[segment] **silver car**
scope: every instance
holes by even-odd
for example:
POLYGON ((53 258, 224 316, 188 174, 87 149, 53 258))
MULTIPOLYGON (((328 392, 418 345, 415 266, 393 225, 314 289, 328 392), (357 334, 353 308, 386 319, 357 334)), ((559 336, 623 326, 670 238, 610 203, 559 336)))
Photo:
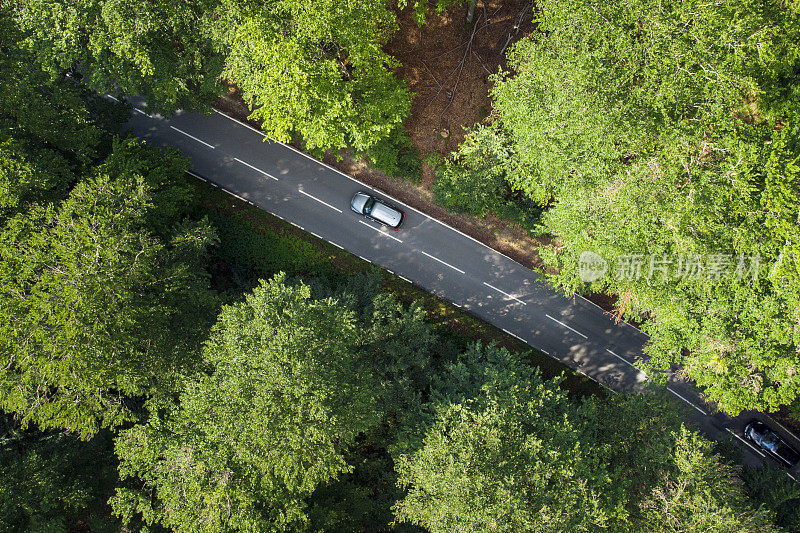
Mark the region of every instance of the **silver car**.
POLYGON ((384 201, 376 198, 365 192, 359 191, 354 196, 351 201, 351 209, 355 212, 397 231, 404 220, 405 214, 403 211, 384 201))

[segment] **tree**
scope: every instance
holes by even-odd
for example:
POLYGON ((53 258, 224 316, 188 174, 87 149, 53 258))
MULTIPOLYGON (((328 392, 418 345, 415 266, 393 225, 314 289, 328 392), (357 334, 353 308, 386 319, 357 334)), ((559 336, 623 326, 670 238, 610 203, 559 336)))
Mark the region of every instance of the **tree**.
POLYGON ((7 531, 40 531, 67 532, 80 520, 86 522, 92 513, 92 509, 101 506, 113 491, 113 485, 117 479, 111 439, 109 434, 98 435, 87 443, 62 432, 42 432, 35 429, 22 430, 13 420, 11 416, 2 414, 3 430, 0 434, 0 526, 7 531))
POLYGON ((607 498, 625 509, 625 519, 618 522, 618 527, 633 531, 671 532, 676 531, 775 531, 769 515, 747 498, 736 468, 722 459, 714 450, 714 444, 684 426, 682 410, 661 390, 653 390, 641 395, 616 395, 603 401, 592 399, 583 405, 585 423, 582 441, 595 462, 607 472, 609 482, 604 491, 607 498))
POLYGON ((69 81, 59 80, 53 81, 37 64, 33 55, 19 45, 23 37, 11 18, 7 9, 0 8, 0 44, 4 48, 0 59, 0 221, 24 210, 29 203, 42 203, 63 199, 83 166, 98 156, 98 148, 102 141, 102 134, 93 121, 91 106, 85 98, 85 94, 69 81))
POLYGON ((642 515, 637 530, 672 532, 676 531, 743 532, 777 532, 782 530, 770 522, 766 512, 749 506, 740 483, 734 483, 733 468, 722 463, 711 451, 713 444, 683 427, 675 437, 674 468, 653 491, 650 497, 641 504, 642 515))
POLYGON ((790 532, 800 529, 800 488, 795 481, 784 475, 782 468, 767 463, 757 467, 743 467, 741 475, 748 496, 754 502, 768 509, 774 516, 774 523, 790 532))
POLYGON ((449 531, 578 531, 607 526, 609 518, 608 510, 603 508, 602 497, 594 491, 592 470, 587 470, 576 410, 554 381, 544 382, 518 359, 503 349, 475 345, 444 373, 430 406, 429 423, 423 428, 418 449, 400 455, 396 461, 399 483, 409 494, 394 507, 398 520, 422 526, 434 533, 449 531))
POLYGON ((81 0, 77 2, 66 0, 10 0, 5 4, 11 7, 16 21, 26 35, 25 44, 36 56, 37 60, 55 77, 66 71, 76 70, 86 74, 91 85, 100 91, 133 96, 143 95, 155 109, 169 112, 182 108, 207 105, 220 89, 217 79, 221 69, 222 59, 214 53, 210 38, 203 33, 218 1, 209 0, 187 3, 179 0, 135 2, 100 0, 81 0))
POLYGON ((579 404, 568 399, 556 381, 544 382, 516 355, 500 349, 476 345, 438 376, 418 426, 410 426, 395 463, 400 485, 409 492, 394 506, 398 521, 417 524, 431 531, 593 531, 601 528, 616 531, 774 531, 769 515, 749 504, 735 470, 712 451, 712 444, 683 426, 678 409, 662 394, 651 391, 641 395, 616 395, 607 399, 590 398, 579 404))
POLYGON ((382 49, 388 38, 397 28, 394 11, 384 2, 298 1, 204 0, 188 5, 180 0, 136 2, 100 0, 60 1, 31 0, 7 0, 7 8, 22 31, 24 45, 55 79, 70 71, 87 74, 89 85, 99 91, 128 96, 143 95, 154 109, 168 113, 180 108, 206 108, 221 91, 220 76, 236 85, 253 111, 251 117, 262 121, 265 134, 284 142, 298 134, 310 149, 322 150, 352 147, 361 154, 384 140, 401 139, 402 122, 410 113, 411 97, 404 83, 391 74, 397 62, 382 49))
POLYGON ((360 333, 352 312, 332 299, 312 300, 308 286, 287 287, 281 274, 263 282, 241 303, 224 307, 203 353, 209 372, 190 383, 180 397, 180 404, 162 415, 153 411, 148 422, 122 432, 116 444, 122 478, 136 478, 143 489, 120 488, 111 505, 125 521, 140 512, 148 524, 156 523, 181 531, 282 531, 300 527, 307 521, 305 500, 317 486, 351 470, 343 455, 357 436, 380 421, 376 406, 378 386, 359 348, 360 333))
POLYGON ((481 216, 492 210, 496 211, 503 202, 507 182, 504 164, 509 158, 508 150, 503 146, 504 136, 493 128, 478 126, 468 134, 465 140, 460 146, 456 156, 444 160, 441 166, 437 168, 436 179, 433 186, 437 201, 448 208, 481 216))
MULTIPOLYGON (((493 136, 474 135, 483 145, 477 153, 505 148, 494 169, 515 190, 549 208, 542 218, 546 229, 557 238, 558 246, 542 250, 541 256, 551 268, 547 279, 564 292, 602 291, 619 296, 618 313, 643 320, 651 341, 647 349, 654 372, 680 363, 711 399, 733 415, 744 409, 776 409, 800 396, 798 346, 796 249, 800 191, 796 177, 800 151, 797 109, 788 103, 800 95, 798 13, 769 0, 741 0, 723 5, 692 2, 667 6, 648 0, 599 6, 583 0, 543 3, 538 32, 518 42, 508 56, 511 71, 501 73, 492 92, 497 110, 493 136), (583 251, 592 251, 610 262, 609 275, 587 283, 580 275, 579 263, 583 251), (761 261, 750 272, 754 256, 761 261)), ((474 148, 468 142, 459 152, 468 168, 474 148)))
POLYGON ((265 134, 284 143, 297 133, 309 148, 323 150, 350 147, 362 151, 389 137, 410 113, 410 96, 405 86, 389 70, 398 64, 381 47, 396 29, 395 15, 384 2, 374 0, 352 3, 329 0, 322 2, 283 0, 261 3, 244 0, 223 0, 215 27, 215 36, 225 55, 224 76, 236 85, 253 111, 251 118, 261 120, 265 134))
POLYGON ((114 155, 92 176, 80 181, 60 205, 35 206, 7 221, 0 234, 0 361, 0 406, 18 415, 24 423, 34 422, 43 428, 64 428, 88 438, 102 427, 114 426, 131 417, 128 401, 133 396, 168 394, 184 374, 193 372, 209 315, 215 304, 204 271, 203 255, 215 236, 206 223, 189 221, 177 216, 160 220, 163 225, 171 224, 171 232, 161 239, 146 225, 150 216, 168 212, 158 190, 165 191, 161 164, 169 165, 172 158, 152 148, 144 148, 138 140, 117 144, 117 150, 131 159, 147 151, 152 159, 120 167, 114 155))

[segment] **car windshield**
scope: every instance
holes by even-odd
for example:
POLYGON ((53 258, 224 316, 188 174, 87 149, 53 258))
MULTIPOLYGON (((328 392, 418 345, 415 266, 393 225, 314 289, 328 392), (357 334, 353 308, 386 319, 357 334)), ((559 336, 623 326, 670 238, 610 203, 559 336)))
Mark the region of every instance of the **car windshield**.
POLYGON ((375 201, 373 198, 369 198, 365 204, 364 209, 364 213, 369 215, 372 211, 375 201))
POLYGON ((778 443, 779 439, 777 435, 771 432, 767 432, 763 438, 762 443, 765 447, 770 449, 774 449, 778 443))

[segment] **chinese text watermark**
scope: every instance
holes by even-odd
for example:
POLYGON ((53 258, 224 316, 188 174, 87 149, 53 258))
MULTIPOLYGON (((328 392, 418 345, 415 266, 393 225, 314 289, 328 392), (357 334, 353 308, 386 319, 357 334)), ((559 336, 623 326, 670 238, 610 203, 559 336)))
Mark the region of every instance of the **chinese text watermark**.
POLYGON ((716 281, 726 278, 734 278, 740 281, 756 281, 761 263, 761 255, 739 255, 719 253, 709 254, 628 254, 618 255, 612 263, 593 251, 585 251, 580 254, 578 262, 578 275, 583 282, 593 282, 607 275, 618 280, 630 280, 665 281, 683 279, 710 279, 716 281))

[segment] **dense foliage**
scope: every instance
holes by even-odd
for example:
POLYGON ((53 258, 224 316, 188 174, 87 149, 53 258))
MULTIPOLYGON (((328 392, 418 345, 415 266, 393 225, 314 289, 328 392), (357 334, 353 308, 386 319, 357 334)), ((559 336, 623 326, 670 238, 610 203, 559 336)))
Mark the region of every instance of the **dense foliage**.
POLYGON ((579 428, 575 424, 577 406, 568 400, 556 382, 544 382, 516 357, 504 350, 474 345, 436 380, 432 401, 427 407, 432 422, 424 429, 424 441, 414 453, 400 454, 396 465, 401 485, 408 489, 408 495, 396 505, 398 518, 423 526, 432 533, 454 531, 576 531, 608 524, 598 496, 587 482, 592 476, 591 463, 584 454, 579 428))
POLYGON ((733 470, 714 453, 709 443, 681 425, 679 414, 659 395, 614 398, 604 403, 592 401, 579 405, 568 399, 554 381, 544 382, 515 356, 501 349, 473 346, 435 379, 430 402, 425 407, 429 419, 411 449, 399 455, 396 464, 400 482, 409 492, 395 507, 399 519, 421 525, 431 532, 460 531, 595 531, 599 529, 618 531, 772 531, 769 514, 753 510, 741 488, 732 484, 733 470))
POLYGON ((800 213, 800 12, 793 6, 765 0, 716 3, 689 2, 668 4, 646 0, 601 5, 585 0, 541 3, 540 31, 516 43, 509 55, 510 71, 501 73, 492 92, 496 108, 495 122, 478 128, 461 149, 453 171, 444 172, 445 200, 460 206, 477 190, 478 205, 490 205, 499 180, 531 200, 549 207, 542 219, 546 230, 558 237, 559 246, 544 250, 543 257, 553 268, 550 280, 566 292, 592 290, 619 295, 619 313, 645 319, 651 364, 660 369, 679 362, 719 406, 734 414, 744 409, 773 409, 793 402, 800 393, 800 321, 800 267, 797 262, 800 213), (593 251, 611 264, 607 275, 593 280, 581 276, 579 260, 583 251, 593 251), (492 179, 484 184, 469 172, 482 173, 489 161, 492 179))
MULTIPOLYGON (((167 393, 194 363, 214 301, 203 268, 203 253, 214 240, 213 230, 204 222, 187 220, 184 215, 191 198, 183 174, 188 164, 179 155, 144 146, 140 140, 117 140, 97 126, 94 116, 103 110, 69 79, 52 82, 40 71, 22 65, 34 58, 9 39, 1 65, 4 88, 0 115, 4 124, 0 167, 4 192, 0 217, 0 369, 0 407, 44 428, 64 428, 89 438, 102 426, 112 426, 132 417, 126 398, 167 393)), ((19 36, 4 17, 4 39, 19 36)))
POLYGON ((243 97, 253 108, 252 117, 261 120, 265 132, 274 139, 287 142, 296 131, 310 149, 337 149, 351 146, 361 151, 390 136, 410 112, 410 95, 402 82, 394 77, 389 70, 397 62, 380 48, 396 27, 395 16, 385 2, 373 0, 354 3, 331 1, 319 2, 290 0, 261 3, 244 0, 224 0, 218 9, 220 14, 216 24, 217 39, 226 52, 224 76, 241 89, 243 97))
POLYGON ((97 531, 110 530, 115 525, 109 516, 102 511, 118 480, 111 436, 106 433, 96 436, 87 443, 62 432, 40 432, 34 429, 22 430, 8 415, 3 415, 0 428, 0 527, 4 531, 43 531, 65 533, 82 522, 97 531), (101 510, 92 514, 86 509, 101 510))
POLYGON ((0 352, 3 362, 0 380, 2 407, 44 427, 60 427, 90 437, 99 427, 115 425, 130 417, 123 397, 162 393, 170 390, 181 374, 191 367, 204 327, 191 314, 212 304, 202 270, 198 271, 199 258, 213 237, 207 224, 179 224, 166 244, 141 226, 152 203, 152 192, 141 175, 124 174, 113 178, 102 172, 79 183, 58 207, 36 208, 7 221, 0 234, 0 254, 4 267, 0 273, 0 352))
POLYGON ((212 42, 203 32, 216 1, 204 0, 189 2, 174 0, 150 0, 134 3, 109 0, 3 0, 2 4, 13 10, 15 20, 26 34, 23 44, 35 54, 38 62, 52 75, 57 76, 66 71, 85 73, 90 83, 102 91, 131 96, 144 95, 154 108, 170 112, 182 107, 190 107, 205 103, 219 92, 218 76, 221 69, 221 60, 213 52, 212 42))
MULTIPOLYGON (((103 530, 116 515, 130 531, 145 526, 183 531, 763 531, 798 528, 798 489, 771 481, 771 471, 739 470, 683 423, 673 404, 655 390, 639 396, 572 399, 559 380, 545 380, 519 355, 431 325, 418 305, 405 306, 382 290, 380 276, 345 274, 309 243, 252 227, 196 198, 183 157, 113 133, 128 110, 98 98, 63 71, 83 72, 100 89, 144 94, 161 110, 208 102, 220 71, 239 84, 272 135, 302 137, 316 149, 352 146, 399 173, 416 173, 407 140, 398 128, 410 105, 406 88, 389 73, 394 62, 380 47, 395 26, 393 10, 385 3, 215 1, 132 4, 98 0, 55 2, 7 0, 0 5, 0 405, 0 525, 7 530, 103 530)), ((609 257, 636 249, 664 253, 760 253, 771 262, 752 283, 739 283, 735 276, 650 283, 604 278, 590 287, 621 293, 624 313, 653 312, 653 361, 664 365, 679 359, 725 408, 778 405, 794 398, 798 295, 797 245, 798 120, 789 103, 797 96, 797 12, 760 4, 596 6, 572 0, 543 4, 542 34, 519 43, 496 87, 497 121, 471 132, 458 157, 445 163, 438 195, 448 206, 481 214, 530 201, 550 205, 543 221, 562 240, 547 259, 560 270, 551 279, 567 290, 581 288, 574 253, 586 247, 609 257)), ((420 21, 430 3, 415 2, 420 21)))
MULTIPOLYGON (((269 137, 286 142, 296 135, 310 148, 324 150, 351 147, 361 152, 402 133, 402 122, 410 112, 411 97, 404 83, 390 72, 398 63, 381 48, 397 27, 394 10, 385 2, 285 1, 255 2, 251 0, 153 1, 131 3, 106 0, 59 1, 3 0, 0 8, 8 9, 23 32, 21 42, 55 80, 68 71, 83 75, 98 90, 124 96, 144 96, 152 109, 171 113, 179 108, 204 108, 223 92, 220 78, 236 86, 269 137)), ((392 160, 396 160, 400 150, 392 145, 392 160)))
POLYGON ((279 276, 255 289, 243 303, 224 308, 203 353, 209 372, 188 385, 177 408, 164 415, 155 412, 148 423, 122 432, 115 448, 122 461, 120 470, 123 477, 139 476, 149 489, 141 492, 121 489, 113 505, 125 518, 141 511, 148 523, 157 522, 178 531, 222 530, 279 531, 300 527, 304 520, 303 500, 315 487, 350 469, 342 454, 356 436, 378 422, 380 414, 375 405, 377 385, 357 350, 359 339, 353 314, 332 300, 311 300, 309 287, 288 288, 279 276))

